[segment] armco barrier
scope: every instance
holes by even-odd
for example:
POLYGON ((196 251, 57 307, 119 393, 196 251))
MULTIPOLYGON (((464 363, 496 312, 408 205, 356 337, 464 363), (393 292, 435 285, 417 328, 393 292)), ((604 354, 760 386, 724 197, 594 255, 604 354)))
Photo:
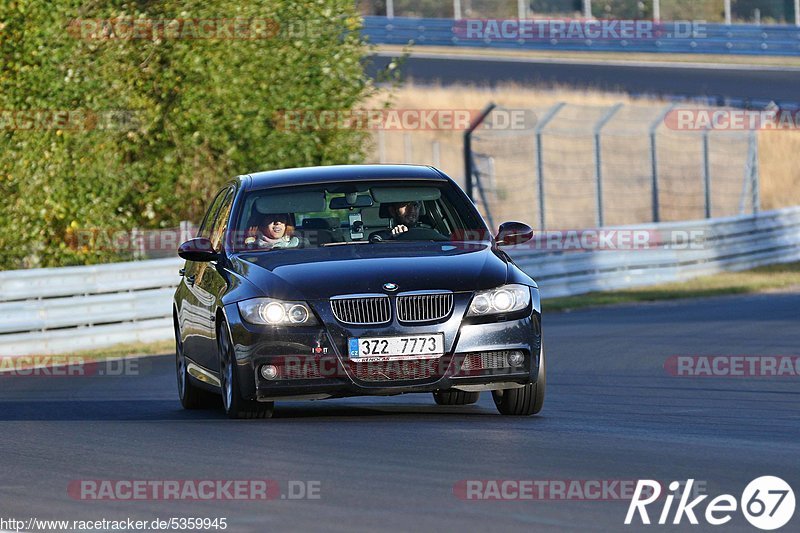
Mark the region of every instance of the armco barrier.
POLYGON ((171 298, 179 279, 178 271, 183 261, 177 258, 91 266, 52 268, 0 272, 0 355, 50 354, 98 348, 120 343, 149 342, 168 339, 172 337, 171 298))
MULTIPOLYGON (((129 342, 167 340, 172 337, 171 297, 177 282, 181 260, 175 258, 105 265, 0 272, 0 355, 17 355, 63 353, 129 342)), ((581 294, 593 291, 612 290, 687 279, 696 276, 731 270, 742 270, 763 265, 800 260, 800 206, 752 215, 684 222, 640 225, 617 229, 643 231, 656 235, 695 235, 696 240, 676 249, 663 246, 645 250, 583 251, 538 250, 523 246, 507 249, 518 265, 535 278, 544 298, 581 294)))
MULTIPOLYGON (((412 42, 417 45, 471 47, 528 50, 588 51, 658 53, 715 54, 752 55, 800 56, 800 28, 787 25, 764 25, 740 24, 728 26, 723 24, 703 24, 697 27, 697 34, 686 37, 669 37, 625 40, 621 39, 478 39, 466 38, 455 29, 457 24, 466 24, 451 19, 411 18, 399 17, 393 18, 366 16, 364 20, 363 34, 372 44, 406 45, 412 42)), ((664 22, 659 24, 659 30, 665 35, 688 35, 685 23, 664 22)))
POLYGON ((725 271, 740 271, 760 266, 800 260, 800 206, 756 214, 694 221, 626 226, 618 229, 650 233, 654 235, 679 237, 673 244, 645 250, 575 251, 530 250, 523 246, 508 251, 517 264, 538 282, 543 298, 549 298, 636 287, 668 282, 674 282, 725 271), (684 241, 685 236, 697 236, 691 241, 684 241))

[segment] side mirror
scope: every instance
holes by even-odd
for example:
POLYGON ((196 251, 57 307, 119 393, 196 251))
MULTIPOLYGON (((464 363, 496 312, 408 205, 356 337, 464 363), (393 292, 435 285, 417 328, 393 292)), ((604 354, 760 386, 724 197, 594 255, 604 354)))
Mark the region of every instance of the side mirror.
POLYGON ((207 238, 203 237, 197 237, 189 240, 181 244, 178 249, 178 255, 182 258, 190 261, 203 262, 209 262, 218 259, 218 253, 214 251, 211 241, 207 238))
POLYGON ((520 244, 527 242, 533 238, 533 229, 529 226, 523 223, 517 222, 506 222, 500 225, 498 234, 495 239, 495 242, 500 246, 508 246, 520 244))

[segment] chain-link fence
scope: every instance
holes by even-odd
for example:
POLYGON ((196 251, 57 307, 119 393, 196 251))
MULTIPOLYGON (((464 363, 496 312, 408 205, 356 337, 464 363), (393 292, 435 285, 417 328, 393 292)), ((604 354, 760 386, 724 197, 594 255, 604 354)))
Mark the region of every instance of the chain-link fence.
MULTIPOLYGON (((759 207, 759 172, 756 134, 752 131, 739 130, 699 129, 704 122, 690 119, 713 116, 720 108, 633 105, 595 106, 560 103, 555 105, 526 111, 536 118, 517 128, 493 128, 496 115, 507 116, 510 110, 496 108, 472 136, 470 159, 473 172, 474 199, 492 226, 508 220, 518 220, 542 229, 584 228, 717 217, 756 212, 759 207), (679 124, 679 112, 690 114, 679 124)), ((423 132, 379 131, 376 140, 375 161, 424 164, 433 164, 458 179, 466 189, 461 135, 454 132, 423 132)))

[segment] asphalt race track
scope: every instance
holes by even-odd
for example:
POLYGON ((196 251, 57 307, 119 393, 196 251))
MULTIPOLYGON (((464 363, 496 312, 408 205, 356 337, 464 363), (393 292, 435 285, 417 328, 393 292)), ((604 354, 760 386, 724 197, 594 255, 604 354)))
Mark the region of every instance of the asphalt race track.
MULTIPOLYGON (((557 85, 582 89, 589 88, 626 92, 632 94, 674 95, 691 97, 706 96, 765 102, 794 103, 800 102, 800 68, 768 67, 760 68, 711 65, 693 66, 670 64, 625 65, 611 62, 591 62, 588 54, 586 62, 503 58, 428 57, 418 54, 407 59, 401 67, 404 78, 411 79, 418 83, 465 84, 492 86, 508 81, 524 85, 548 86, 557 85)), ((390 56, 374 56, 367 69, 373 76, 391 60, 390 56)))
MULTIPOLYGON (((263 421, 227 421, 221 410, 182 412, 176 397, 172 359, 165 357, 138 360, 138 375, 122 377, 0 377, 0 429, 4 468, 0 474, 0 495, 6 518, 95 519, 194 517, 227 517, 230 531, 307 530, 320 527, 342 531, 403 530, 521 530, 621 531, 628 504, 624 501, 466 501, 454 496, 454 485, 461 480, 682 480, 701 479, 711 497, 728 492, 738 499, 748 481, 763 475, 779 475, 797 490, 800 486, 800 391, 797 378, 685 378, 668 376, 663 365, 670 355, 798 355, 800 348, 800 294, 771 294, 604 308, 544 316, 549 372, 548 396, 542 417, 508 419, 497 414, 486 392, 477 406, 438 408, 429 395, 278 404, 275 419, 263 421), (80 479, 265 479, 278 480, 285 496, 289 480, 320 481, 319 500, 225 501, 83 501, 68 496, 69 481, 80 479)), ((724 530, 755 531, 738 512, 724 530)), ((670 531, 689 528, 685 518, 682 526, 639 526, 630 530, 670 531)), ((716 529, 702 524, 693 531, 716 529)), ((800 520, 797 512, 787 531, 800 520)), ((657 520, 661 506, 650 513, 657 520)))

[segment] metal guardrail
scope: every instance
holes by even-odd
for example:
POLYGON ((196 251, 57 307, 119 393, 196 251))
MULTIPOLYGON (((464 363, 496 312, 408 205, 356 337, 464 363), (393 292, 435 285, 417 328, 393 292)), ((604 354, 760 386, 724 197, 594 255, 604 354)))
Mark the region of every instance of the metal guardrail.
POLYGON ((517 264, 538 281, 543 298, 578 295, 590 292, 623 289, 684 280, 725 271, 739 271, 766 265, 800 260, 800 206, 755 214, 695 221, 648 224, 602 229, 606 231, 620 230, 650 233, 661 245, 653 248, 606 251, 566 251, 534 250, 517 247, 508 251, 517 264))
POLYGON ((61 353, 99 348, 121 343, 148 342, 169 339, 172 335, 172 317, 171 297, 179 280, 178 271, 183 262, 176 258, 102 265, 24 270, 0 272, 0 356, 61 353))
POLYGON ((365 16, 362 33, 370 42, 376 44, 406 45, 412 42, 417 45, 538 50, 661 53, 800 56, 800 28, 788 25, 720 24, 703 24, 702 34, 686 37, 668 37, 665 35, 682 35, 687 32, 681 23, 665 22, 659 23, 659 28, 665 36, 660 38, 634 39, 482 39, 469 39, 459 35, 456 26, 465 22, 447 19, 365 16))
MULTIPOLYGON (((121 343, 167 340, 172 337, 171 297, 179 278, 176 272, 182 263, 178 257, 117 264, 0 272, 0 356, 60 353, 103 347, 121 343)), ((740 270, 768 264, 800 260, 800 206, 751 215, 696 221, 629 226, 616 229, 650 232, 664 245, 645 250, 581 251, 538 250, 523 246, 508 249, 517 264, 536 279, 545 298, 648 285, 730 270, 740 270), (673 235, 694 235, 691 245, 676 249, 666 246, 673 235)))

